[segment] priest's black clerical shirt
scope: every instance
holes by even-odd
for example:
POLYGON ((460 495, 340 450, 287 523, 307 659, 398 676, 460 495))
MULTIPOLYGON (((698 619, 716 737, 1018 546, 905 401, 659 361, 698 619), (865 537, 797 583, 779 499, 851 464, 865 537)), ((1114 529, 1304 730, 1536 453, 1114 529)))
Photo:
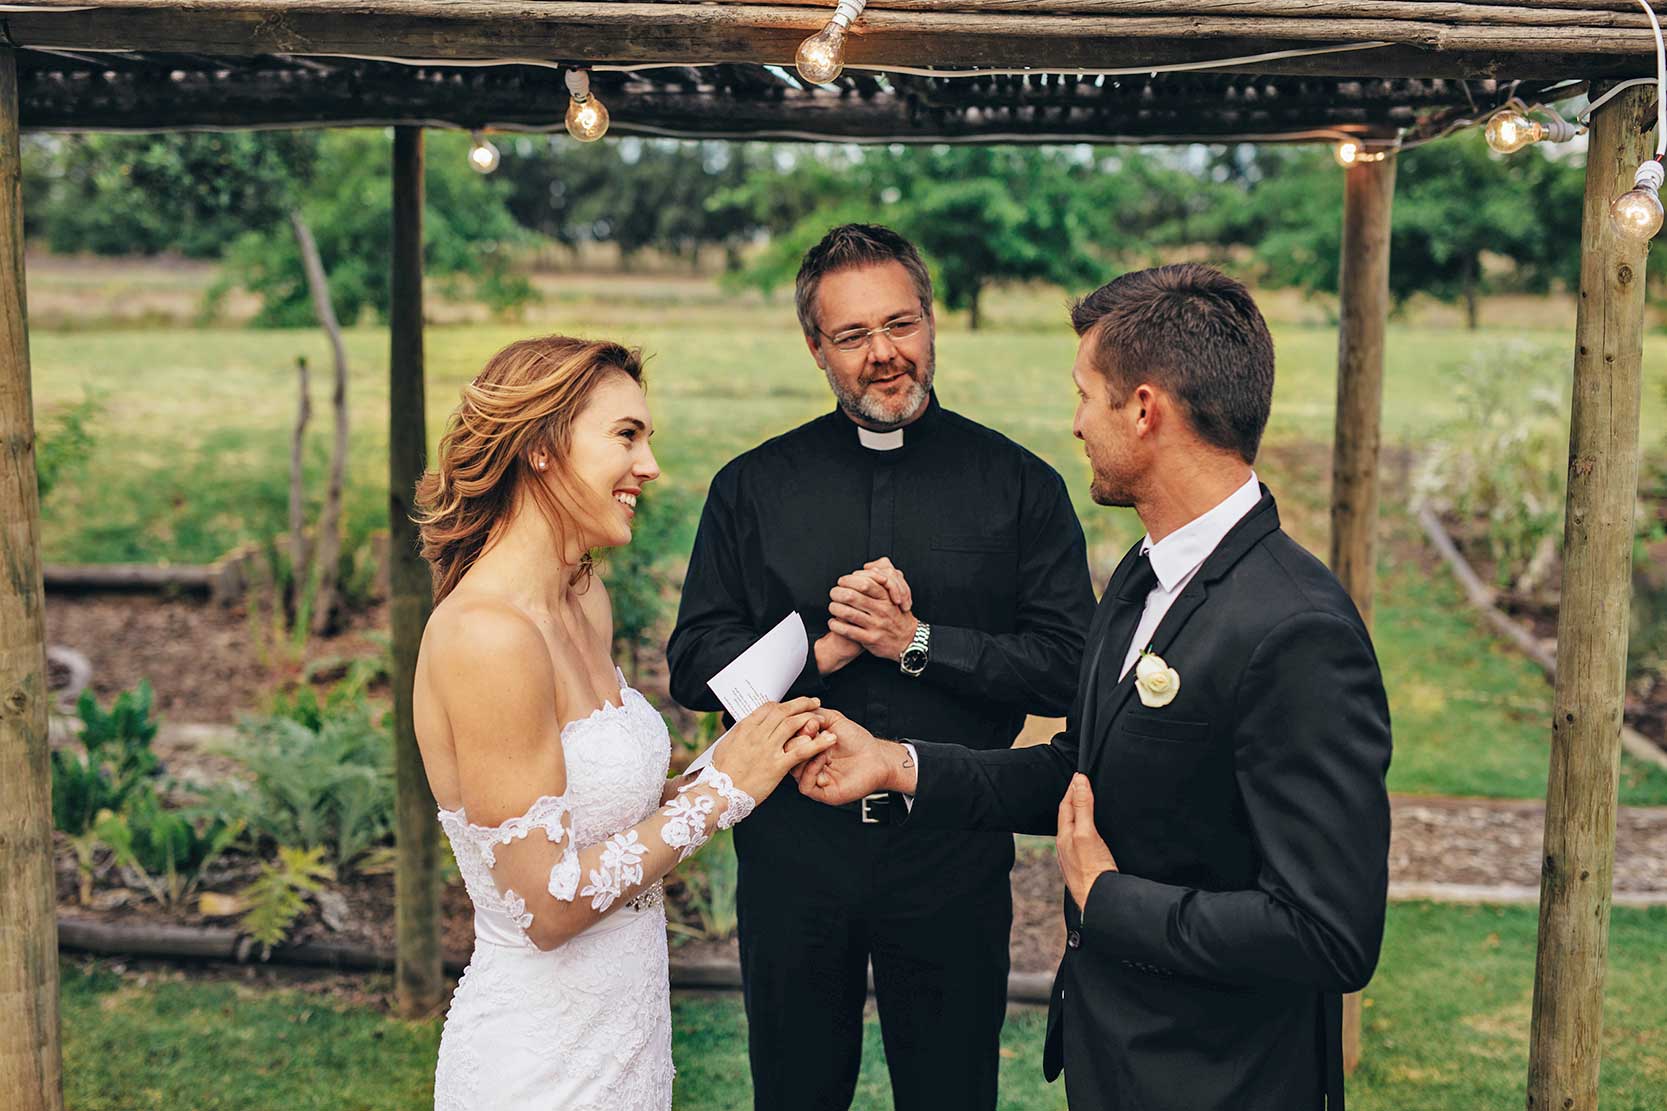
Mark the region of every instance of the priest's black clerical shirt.
MULTIPOLYGON (((723 467, 711 483, 688 569, 677 622, 667 647, 672 697, 689 709, 720 709, 705 682, 793 610, 802 615, 811 643, 827 632, 829 592, 839 578, 884 555, 903 572, 913 592, 913 615, 931 626, 930 661, 919 678, 902 673, 898 663, 865 652, 841 670, 820 677, 812 652, 788 696, 815 695, 880 736, 951 740, 974 747, 1009 747, 1028 714, 1063 716, 1074 693, 1085 634, 1094 606, 1083 533, 1061 476, 1035 455, 992 430, 940 407, 934 394, 921 417, 900 431, 901 445, 884 450, 860 443, 858 426, 839 409, 750 450, 723 467)), ((894 434, 866 437, 872 444, 895 440, 894 434)))

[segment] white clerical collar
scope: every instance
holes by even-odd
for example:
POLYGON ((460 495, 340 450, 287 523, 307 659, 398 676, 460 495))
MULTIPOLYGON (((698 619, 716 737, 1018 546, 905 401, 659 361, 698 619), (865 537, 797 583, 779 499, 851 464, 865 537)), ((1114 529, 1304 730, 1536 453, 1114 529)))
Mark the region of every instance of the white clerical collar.
POLYGON ((1163 589, 1169 593, 1183 579, 1199 568, 1225 537, 1259 502, 1261 497, 1259 480, 1253 471, 1248 480, 1216 506, 1154 544, 1149 533, 1142 542, 1142 553, 1149 553, 1153 569, 1163 589))
POLYGON ((884 432, 878 432, 856 425, 859 442, 863 447, 877 451, 889 451, 901 448, 904 444, 904 428, 899 428, 884 432))

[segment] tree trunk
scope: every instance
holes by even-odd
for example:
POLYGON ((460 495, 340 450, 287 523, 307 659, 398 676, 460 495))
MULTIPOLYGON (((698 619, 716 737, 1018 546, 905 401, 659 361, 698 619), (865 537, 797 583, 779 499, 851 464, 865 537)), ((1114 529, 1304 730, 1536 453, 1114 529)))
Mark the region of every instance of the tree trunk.
POLYGON ((298 411, 291 444, 289 503, 291 582, 289 601, 289 614, 292 622, 298 620, 303 611, 306 584, 308 580, 308 545, 305 527, 304 480, 304 436, 311 414, 309 370, 305 356, 296 359, 299 388, 298 411))
POLYGON ((1473 257, 1467 264, 1463 288, 1463 297, 1465 306, 1467 329, 1475 332, 1479 326, 1479 260, 1473 257))
POLYGON ((1647 246, 1621 238, 1610 225, 1609 203, 1632 186, 1634 171, 1651 153, 1655 92, 1646 86, 1625 91, 1592 116, 1587 158, 1558 645, 1527 1092, 1530 1108, 1593 1111, 1597 1108, 1619 765, 1628 639, 1634 501, 1636 496, 1647 246))
POLYGON ((396 1003, 400 1013, 410 1018, 432 1014, 441 1004, 444 984, 441 960, 436 806, 422 763, 413 725, 413 685, 417 656, 432 597, 430 573, 418 553, 418 538, 412 516, 414 488, 424 469, 426 442, 422 287, 423 141, 421 128, 396 127, 393 156, 393 228, 390 314, 389 605, 392 628, 392 674, 397 793, 396 937, 396 1003))
MULTIPOLYGON (((1391 214, 1396 173, 1396 156, 1390 155, 1381 161, 1357 163, 1346 170, 1341 262, 1337 409, 1334 436, 1330 564, 1370 628, 1375 590, 1375 541, 1377 529, 1384 343, 1390 301, 1388 284, 1391 214)), ((1359 993, 1344 997, 1343 1046, 1345 1072, 1352 1072, 1361 1056, 1361 1017, 1359 993)))
POLYGON ((327 277, 313 235, 298 210, 291 216, 316 314, 331 343, 335 367, 333 402, 335 421, 335 433, 329 482, 317 532, 315 558, 318 575, 311 620, 312 631, 322 632, 332 624, 337 606, 337 587, 341 546, 341 511, 349 432, 346 399, 348 368, 344 342, 329 293, 327 277))
POLYGON ((982 285, 974 285, 969 298, 969 330, 978 331, 981 327, 981 305, 980 307, 982 285))
POLYGON ((57 955, 47 723, 49 696, 46 680, 43 583, 39 547, 39 509, 25 295, 16 57, 12 49, 0 49, 0 446, 0 561, 7 571, 0 579, 0 909, 0 998, 5 1004, 0 1024, 0 1095, 9 1111, 59 1111, 62 1107, 57 955))

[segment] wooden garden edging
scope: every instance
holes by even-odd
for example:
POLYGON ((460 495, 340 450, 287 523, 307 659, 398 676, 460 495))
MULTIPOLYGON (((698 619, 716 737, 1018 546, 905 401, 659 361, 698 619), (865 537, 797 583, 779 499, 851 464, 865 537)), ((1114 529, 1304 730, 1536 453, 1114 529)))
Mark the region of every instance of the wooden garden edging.
MULTIPOLYGON (((1426 505, 1419 508, 1417 516, 1427 538, 1452 571, 1467 599, 1497 633, 1543 669, 1549 680, 1555 680, 1556 664, 1555 654, 1540 643, 1530 630, 1499 609, 1495 602, 1495 592, 1485 584, 1466 560, 1433 511, 1426 505)), ((1667 770, 1667 752, 1623 722, 1621 730, 1621 741, 1624 751, 1636 758, 1667 770)))
MULTIPOLYGON (((79 914, 58 914, 58 942, 61 950, 123 957, 322 968, 346 971, 394 971, 394 952, 352 943, 304 942, 276 946, 265 957, 251 938, 230 927, 206 927, 159 923, 109 923, 79 914)), ((687 990, 739 990, 741 986, 739 963, 725 960, 681 960, 674 957, 670 962, 671 988, 687 990)), ((1010 972, 1008 983, 1009 1002, 1044 1005, 1049 1002, 1053 976, 1046 973, 1010 972)), ((444 972, 454 977, 462 974, 468 958, 451 955, 444 958, 444 972)))

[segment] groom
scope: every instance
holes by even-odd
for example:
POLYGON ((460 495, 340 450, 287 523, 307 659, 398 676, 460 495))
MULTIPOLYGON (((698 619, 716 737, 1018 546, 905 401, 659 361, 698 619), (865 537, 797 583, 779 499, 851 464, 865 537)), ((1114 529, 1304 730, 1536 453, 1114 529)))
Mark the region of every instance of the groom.
POLYGON ((1068 1101, 1075 1111, 1300 1111, 1342 1108, 1341 996, 1366 985, 1378 959, 1387 893, 1389 716, 1375 653, 1357 610, 1330 571, 1281 531, 1274 499, 1251 470, 1272 401, 1273 347, 1263 319, 1244 286, 1206 266, 1188 263, 1127 274, 1095 291, 1071 310, 1080 345, 1071 375, 1079 397, 1073 432, 1085 444, 1097 504, 1134 507, 1149 532, 1113 573, 1091 627, 1068 727, 1048 745, 986 752, 943 743, 880 740, 841 714, 824 712, 840 743, 799 771, 801 793, 832 804, 888 788, 913 797, 907 827, 1055 833, 1065 885, 1066 952, 1054 984, 1043 1065, 1050 1081, 1064 1068, 1068 1101))

